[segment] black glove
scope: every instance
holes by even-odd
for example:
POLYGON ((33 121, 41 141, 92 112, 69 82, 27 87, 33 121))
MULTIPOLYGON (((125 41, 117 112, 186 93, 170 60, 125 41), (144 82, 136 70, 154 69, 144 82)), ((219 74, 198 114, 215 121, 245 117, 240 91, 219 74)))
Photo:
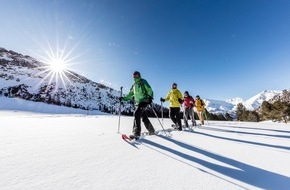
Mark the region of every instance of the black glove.
POLYGON ((161 102, 165 102, 165 98, 164 100, 161 96, 160 100, 161 102))
POLYGON ((190 105, 192 109, 194 106, 194 104, 192 103, 190 105))
POLYGON ((119 101, 122 102, 123 98, 124 97, 119 97, 119 101))
POLYGON ((179 98, 178 97, 178 101, 181 105, 183 102, 183 100, 179 98))

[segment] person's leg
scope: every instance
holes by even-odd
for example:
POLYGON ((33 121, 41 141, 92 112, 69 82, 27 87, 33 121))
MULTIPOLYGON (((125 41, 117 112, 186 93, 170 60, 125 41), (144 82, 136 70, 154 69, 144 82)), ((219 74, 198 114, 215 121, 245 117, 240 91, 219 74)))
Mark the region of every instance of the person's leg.
POLYGON ((184 111, 183 117, 185 126, 186 128, 190 127, 188 125, 188 117, 190 108, 189 110, 189 108, 185 108, 184 111))
POLYGON ((199 119, 200 119, 201 125, 205 125, 204 124, 203 111, 198 111, 199 119))
POLYGON ((134 113, 134 119, 133 130, 133 134, 136 136, 140 136, 141 134, 141 119, 142 109, 139 107, 138 106, 134 113))
POLYGON ((170 107, 170 117, 173 123, 176 124, 175 110, 175 108, 170 107))
POLYGON ((176 108, 175 111, 175 115, 176 121, 178 125, 178 130, 182 130, 182 127, 180 113, 180 108, 176 108))
POLYGON ((192 122, 192 126, 196 126, 196 124, 194 116, 194 110, 193 109, 189 109, 189 112, 190 118, 192 122))
POLYGON ((204 125, 204 115, 203 117, 204 112, 202 110, 201 115, 201 124, 204 125))
POLYGON ((201 111, 197 111, 197 112, 200 122, 202 122, 202 112, 201 111))
POLYGON ((142 120, 146 128, 149 132, 150 136, 151 135, 155 134, 155 130, 149 119, 148 119, 146 110, 145 107, 142 111, 142 120))

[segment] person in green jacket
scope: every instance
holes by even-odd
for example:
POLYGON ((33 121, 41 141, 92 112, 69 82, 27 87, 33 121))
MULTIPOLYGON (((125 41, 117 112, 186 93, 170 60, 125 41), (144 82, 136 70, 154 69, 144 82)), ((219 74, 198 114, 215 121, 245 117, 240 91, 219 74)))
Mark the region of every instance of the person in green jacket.
POLYGON ((149 136, 155 134, 155 130, 147 116, 146 109, 147 105, 151 104, 152 103, 153 95, 153 91, 151 87, 147 81, 145 79, 141 78, 141 76, 140 72, 136 71, 133 73, 134 83, 126 97, 120 97, 120 101, 126 101, 130 100, 134 97, 135 107, 134 117, 133 132, 133 138, 137 139, 140 137, 141 133, 141 118, 146 128, 149 132, 149 136))
POLYGON ((175 128, 181 131, 182 129, 180 113, 180 107, 183 102, 183 98, 182 93, 177 89, 177 85, 178 84, 174 83, 172 84, 172 88, 168 93, 165 99, 164 100, 161 96, 160 100, 161 102, 170 101, 170 117, 172 121, 175 125, 175 128))

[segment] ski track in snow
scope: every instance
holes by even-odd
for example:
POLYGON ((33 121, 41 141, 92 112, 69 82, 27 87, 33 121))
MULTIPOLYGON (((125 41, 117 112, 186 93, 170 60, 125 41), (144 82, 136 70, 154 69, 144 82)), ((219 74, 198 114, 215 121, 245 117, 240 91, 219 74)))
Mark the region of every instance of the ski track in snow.
MULTIPOLYGON (((118 127, 118 116, 106 115, 96 115, 68 114, 64 115, 50 114, 38 114, 26 112, 0 111, 1 122, 0 129, 0 190, 25 189, 41 190, 52 189, 70 190, 97 189, 208 189, 214 190, 219 189, 225 190, 256 189, 288 190, 290 186, 290 173, 289 169, 290 151, 290 125, 268 122, 254 123, 240 122, 210 121, 204 126, 197 127, 192 131, 173 131, 171 137, 167 137, 164 133, 152 136, 146 136, 133 143, 126 143, 121 137, 121 133, 130 134, 132 130, 133 117, 121 117, 120 133, 117 133, 118 127)), ((156 129, 161 131, 161 126, 156 118, 149 118, 156 129)), ((170 128, 172 122, 168 119, 164 119, 164 128, 170 128)), ((141 130, 146 131, 143 125, 141 130)))

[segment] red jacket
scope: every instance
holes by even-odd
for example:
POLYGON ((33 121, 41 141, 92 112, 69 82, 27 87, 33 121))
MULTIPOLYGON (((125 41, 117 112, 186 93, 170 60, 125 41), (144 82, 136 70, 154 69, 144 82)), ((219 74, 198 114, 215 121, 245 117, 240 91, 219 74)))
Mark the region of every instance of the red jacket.
POLYGON ((193 108, 194 104, 195 106, 195 101, 192 96, 188 95, 190 96, 184 97, 184 107, 187 108, 193 108))

